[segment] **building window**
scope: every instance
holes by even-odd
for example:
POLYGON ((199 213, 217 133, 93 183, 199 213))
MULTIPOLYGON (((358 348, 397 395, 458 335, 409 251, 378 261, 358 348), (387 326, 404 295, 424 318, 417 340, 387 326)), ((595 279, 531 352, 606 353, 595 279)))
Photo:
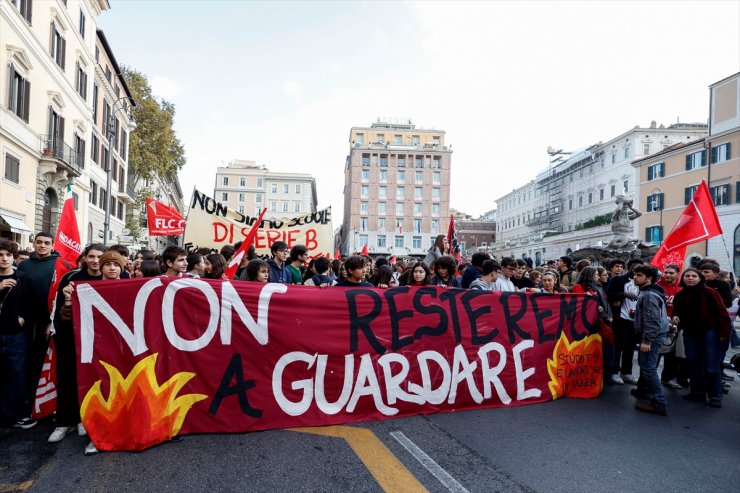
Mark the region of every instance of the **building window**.
POLYGON ((386 155, 380 155, 379 166, 382 167, 388 167, 388 156, 386 155))
POLYGON ((223 176, 222 179, 222 184, 224 187, 228 186, 229 182, 229 177, 227 176, 223 176))
POLYGON ((402 202, 397 202, 396 205, 396 216, 399 216, 404 214, 404 203, 402 202))
POLYGON ((368 213, 368 202, 362 201, 364 202, 361 202, 360 212, 366 214, 368 213))
POLYGON ((367 167, 370 165, 370 154, 364 154, 363 153, 361 162, 362 166, 367 167))
POLYGON ((414 204, 414 214, 417 215, 421 215, 422 213, 422 204, 417 202, 415 203, 414 204))
POLYGON ((394 238, 394 247, 399 248, 404 248, 404 236, 398 235, 397 234, 394 238))
POLYGON ((224 192, 222 194, 222 201, 224 202, 228 201, 228 193, 224 192))
POLYGON ((728 142, 721 145, 713 147, 711 151, 711 162, 712 164, 729 160, 730 158, 730 143, 728 142))
POLYGON ((687 171, 700 168, 705 166, 705 151, 703 150, 687 155, 686 158, 685 168, 687 171))
POLYGON ((625 159, 629 157, 630 153, 630 151, 629 147, 625 147, 627 148, 624 148, 624 157, 625 159))
POLYGON ((602 187, 599 191, 599 200, 604 200, 605 195, 605 191, 602 187))
POLYGON ((405 187, 402 186, 398 186, 396 192, 397 190, 396 197, 399 198, 404 198, 405 192, 405 187))
POLYGON ((385 215, 387 211, 387 207, 386 202, 379 202, 378 205, 378 214, 381 215, 385 215))
POLYGON ((98 186, 96 182, 92 181, 91 182, 91 191, 89 195, 89 203, 95 205, 97 202, 98 186))
POLYGON ((400 169, 397 173, 397 182, 400 183, 404 183, 405 181, 405 171, 401 170, 400 169))
POLYGON ((629 191, 629 185, 628 180, 624 180, 623 183, 623 192, 626 193, 629 191))
POLYGON ((25 80, 15 69, 14 65, 11 64, 9 68, 9 110, 28 123, 29 119, 30 91, 30 82, 25 80))
POLYGON ((91 138, 91 160, 97 164, 99 163, 99 154, 100 144, 98 138, 93 131, 91 138))
POLYGON ((665 169, 665 163, 661 162, 662 163, 657 163, 652 165, 648 167, 648 178, 647 176, 648 181, 664 177, 665 169))
POLYGON ((569 210, 572 210, 573 206, 573 200, 571 199, 569 199, 569 210))
POLYGON ((580 196, 578 197, 579 207, 581 207, 583 206, 583 196, 580 196))
POLYGON ((17 158, 6 153, 5 158, 5 165, 4 178, 9 181, 18 184, 20 183, 20 160, 17 158))
POLYGON ((423 168, 423 160, 421 156, 416 156, 415 159, 415 168, 423 168))
POLYGON ((415 187, 414 190, 414 198, 419 199, 423 198, 422 197, 422 187, 415 187))
POLYGON ((32 21, 32 0, 11 0, 10 3, 15 5, 18 9, 21 15, 26 21, 30 25, 32 21))
POLYGON ((386 235, 379 235, 376 237, 377 243, 377 247, 380 248, 385 248, 386 246, 386 235))
POLYGON ((433 184, 440 184, 441 182, 441 173, 439 172, 433 172, 433 184))
POLYGON ((258 188, 262 188, 263 186, 263 179, 261 178, 257 178, 256 181, 256 187, 258 188))
POLYGON ((658 193, 647 196, 647 212, 651 212, 663 210, 664 206, 664 193, 658 193))
POLYGON ((245 209, 244 205, 238 205, 237 209, 239 213, 243 214, 245 210, 245 209))
POLYGON ((613 183, 610 187, 610 197, 615 197, 615 186, 613 183))
POLYGON ((400 167, 405 167, 405 156, 398 156, 397 159, 397 166, 400 167))
POLYGON ((394 144, 397 145, 401 145, 402 143, 402 136, 400 135, 394 135, 394 144))
MULTIPOLYGON (((387 187, 385 186, 379 186, 378 190, 379 192, 379 197, 383 198, 387 197, 387 187)), ((367 196, 367 193, 365 193, 365 196, 367 196)))
POLYGON ((273 183, 272 185, 271 183, 271 193, 277 193, 277 184, 273 183))
POLYGON ((106 205, 107 201, 107 194, 106 189, 105 189, 101 187, 100 189, 99 198, 99 208, 105 210, 106 205))
POLYGON ((75 193, 77 192, 72 192, 72 196, 73 200, 74 210, 77 211, 79 210, 79 194, 75 193))
POLYGON ((412 145, 417 146, 419 145, 420 141, 420 137, 417 135, 413 135, 412 138, 412 145))
POLYGON ((593 196, 592 192, 589 192, 588 197, 588 202, 590 205, 593 201, 593 196))
POLYGON ((296 184, 294 188, 296 194, 300 194, 301 192, 301 186, 300 184, 296 184))
POLYGON ((125 160, 127 160, 127 145, 128 137, 127 132, 123 131, 121 131, 120 154, 121 158, 125 160))
POLYGON ((360 220, 360 231, 367 231, 368 229, 368 218, 366 217, 361 217, 360 220))
POLYGON ((379 231, 385 231, 386 225, 386 219, 384 218, 378 218, 377 222, 379 231))
POLYGON ((438 216, 440 212, 440 205, 437 203, 433 203, 431 208, 431 212, 433 216, 434 215, 438 216))
POLYGON ((239 178, 240 182, 240 187, 245 187, 246 185, 246 177, 241 177, 239 178))
POLYGON ((82 9, 80 9, 79 24, 79 32, 81 36, 84 40, 85 37, 86 25, 86 17, 82 9))
POLYGON ((377 134, 376 141, 376 142, 381 143, 385 143, 385 138, 384 134, 377 134))
POLYGON ((92 98, 93 120, 93 124, 97 126, 98 106, 98 96, 99 90, 98 85, 94 82, 93 89, 92 98))
POLYGON ((277 210, 277 201, 270 201, 270 208, 269 208, 271 212, 276 212, 277 210))
POLYGON ((50 55, 57 65, 64 70, 65 66, 66 48, 66 42, 55 22, 51 22, 51 36, 50 55))
POLYGON ((289 184, 283 184, 283 194, 288 194, 289 192, 289 184))
POLYGON ((362 185, 361 190, 361 196, 364 197, 368 197, 369 195, 369 186, 365 185, 362 185))
POLYGON ((423 171, 416 171, 415 174, 415 182, 420 183, 424 182, 423 181, 423 171))
POLYGON ((422 247, 422 240, 421 236, 413 236, 412 239, 412 248, 417 249, 421 249, 422 247))
POLYGON ((611 164, 615 164, 616 160, 616 155, 617 154, 613 153, 611 155, 611 164))
POLYGON ((730 202, 730 184, 715 186, 710 189, 711 194, 713 201, 716 206, 724 205, 728 205, 730 202))
POLYGON ((355 142, 358 144, 364 144, 364 134, 362 133, 357 133, 355 138, 355 142))
POLYGON ((255 203, 258 204, 262 204, 263 200, 263 195, 260 193, 256 194, 255 195, 255 203))
POLYGON ((287 201, 283 201, 281 202, 282 208, 282 212, 288 212, 289 210, 289 205, 287 201))
POLYGON ((691 201, 693 197, 694 194, 698 188, 698 185, 694 185, 696 186, 692 186, 685 188, 685 205, 688 205, 691 201))
POLYGON ((440 189, 436 187, 432 188, 432 199, 438 200, 439 198, 440 200, 440 189))
POLYGON ((421 223, 422 225, 421 219, 415 219, 413 220, 414 228, 414 232, 419 233, 421 232, 421 223))
POLYGON ((366 169, 362 169, 361 174, 361 179, 364 181, 369 181, 369 170, 366 169))
POLYGON ((653 226, 651 227, 647 227, 645 231, 646 231, 645 236, 646 241, 655 244, 661 244, 663 237, 663 226, 653 226))
POLYGON ((649 155, 650 153, 650 144, 648 143, 644 143, 643 146, 643 155, 649 155))
POLYGON ((85 161, 85 142, 79 135, 75 135, 75 156, 77 165, 84 169, 85 161))
POLYGON ((245 203, 245 194, 243 193, 239 193, 238 196, 238 201, 243 203, 244 201, 245 203))
POLYGON ((431 222, 431 233, 435 235, 439 233, 439 219, 432 219, 431 222))
POLYGON ((387 182, 388 172, 387 170, 380 170, 379 177, 380 175, 380 181, 383 182, 387 182))
POLYGON ((440 158, 436 156, 435 156, 432 161, 432 168, 434 169, 438 169, 441 167, 440 164, 440 158))
POLYGON ((87 74, 82 68, 78 60, 76 64, 76 90, 81 97, 86 101, 87 81, 87 74))

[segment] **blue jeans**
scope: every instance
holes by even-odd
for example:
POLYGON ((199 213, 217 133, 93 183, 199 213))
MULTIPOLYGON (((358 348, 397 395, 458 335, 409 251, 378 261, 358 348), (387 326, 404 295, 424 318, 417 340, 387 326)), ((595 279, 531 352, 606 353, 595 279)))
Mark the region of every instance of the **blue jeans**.
POLYGON ((638 355, 638 362, 640 370, 640 383, 644 385, 651 397, 651 401, 654 406, 663 409, 667 408, 667 403, 658 374, 657 369, 659 357, 659 351, 662 345, 662 341, 665 334, 659 336, 651 344, 650 351, 646 352, 640 351, 638 355))
POLYGON ((29 336, 23 332, 10 335, 0 335, 0 375, 4 375, 0 379, 0 417, 4 421, 15 421, 25 416, 26 400, 26 369, 29 346, 29 336))
POLYGON ((721 366, 720 362, 721 346, 717 331, 713 329, 707 329, 698 333, 690 333, 684 332, 684 340, 687 362, 690 374, 690 392, 696 394, 706 394, 712 400, 721 401, 722 397, 721 386, 721 366))

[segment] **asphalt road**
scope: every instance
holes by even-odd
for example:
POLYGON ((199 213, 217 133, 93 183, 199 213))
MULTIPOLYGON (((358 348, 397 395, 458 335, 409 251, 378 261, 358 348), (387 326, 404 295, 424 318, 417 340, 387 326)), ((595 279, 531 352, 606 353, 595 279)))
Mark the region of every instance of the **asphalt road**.
POLYGON ((103 453, 89 457, 82 456, 87 440, 72 434, 59 444, 45 443, 54 424, 46 422, 31 430, 0 429, 0 491, 64 492, 89 491, 136 491, 373 492, 377 491, 574 492, 740 492, 740 380, 735 380, 721 410, 681 400, 684 391, 667 390, 670 415, 666 418, 634 411, 635 399, 629 395, 630 385, 607 387, 600 398, 591 400, 564 399, 544 404, 413 417, 339 427, 273 431, 236 435, 194 435, 138 453, 103 453))

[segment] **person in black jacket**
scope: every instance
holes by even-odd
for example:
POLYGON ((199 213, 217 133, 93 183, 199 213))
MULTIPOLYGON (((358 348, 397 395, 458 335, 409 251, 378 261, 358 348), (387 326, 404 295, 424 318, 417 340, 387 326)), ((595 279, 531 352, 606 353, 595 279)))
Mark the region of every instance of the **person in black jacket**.
POLYGON ((36 425, 36 421, 28 416, 26 381, 27 360, 30 344, 29 322, 33 310, 32 299, 32 282, 23 272, 18 272, 12 267, 17 253, 17 245, 4 238, 0 238, 0 368, 4 369, 0 384, 0 420, 2 425, 14 424, 18 428, 29 429, 36 425))

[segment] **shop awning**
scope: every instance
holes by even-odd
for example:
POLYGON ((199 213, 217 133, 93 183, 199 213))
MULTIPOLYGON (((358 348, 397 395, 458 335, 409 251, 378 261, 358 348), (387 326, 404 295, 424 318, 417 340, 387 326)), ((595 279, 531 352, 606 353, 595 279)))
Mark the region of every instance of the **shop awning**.
POLYGON ((5 214, 0 214, 0 218, 6 223, 10 226, 10 230, 15 233, 22 234, 31 234, 33 231, 21 220, 9 215, 5 214))

